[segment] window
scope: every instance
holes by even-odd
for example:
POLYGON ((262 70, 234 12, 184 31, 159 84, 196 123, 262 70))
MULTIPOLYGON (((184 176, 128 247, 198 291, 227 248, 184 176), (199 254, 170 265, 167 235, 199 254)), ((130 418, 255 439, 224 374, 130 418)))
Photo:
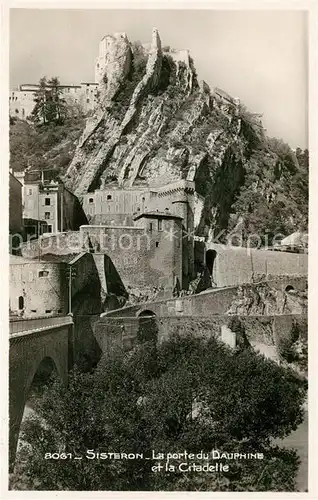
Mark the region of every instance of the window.
POLYGON ((153 228, 153 223, 149 223, 149 231, 152 232, 153 228))
POLYGON ((89 203, 94 203, 94 199, 93 198, 89 198, 89 203))
POLYGON ((53 311, 48 309, 47 309, 46 308, 45 313, 50 313, 53 311))
POLYGON ((87 100, 86 98, 86 103, 89 103, 90 102, 89 97, 87 100))
POLYGON ((162 231, 162 221, 160 218, 158 221, 158 231, 162 231))
POLYGON ((46 220, 50 219, 50 212, 45 212, 45 218, 46 220))
POLYGON ((61 314, 62 313, 62 309, 58 309, 58 313, 61 314))
POLYGON ((41 271, 39 271, 39 277, 47 277, 49 275, 49 271, 43 270, 41 271))
POLYGON ((21 311, 24 307, 24 300, 23 296, 19 296, 18 301, 18 306, 21 311))
POLYGON ((112 196, 111 195, 107 195, 107 200, 111 200, 112 198, 112 196))
POLYGON ((52 233, 52 225, 48 225, 48 227, 47 232, 52 233))
POLYGON ((28 195, 32 195, 32 189, 28 189, 28 195))
POLYGON ((156 248, 160 247, 159 246, 159 242, 157 240, 156 242, 156 248))
POLYGON ((36 310, 31 310, 32 313, 36 313, 38 311, 36 310))
POLYGON ((45 198, 45 205, 47 206, 51 205, 51 201, 50 198, 45 198))

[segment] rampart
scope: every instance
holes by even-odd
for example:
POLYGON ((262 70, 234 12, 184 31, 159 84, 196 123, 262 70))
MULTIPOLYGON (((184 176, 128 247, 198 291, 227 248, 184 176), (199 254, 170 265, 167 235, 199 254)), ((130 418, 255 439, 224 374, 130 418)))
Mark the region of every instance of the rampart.
POLYGON ((308 256, 305 254, 301 254, 254 249, 221 245, 218 244, 206 243, 206 250, 207 256, 209 250, 214 250, 216 254, 213 267, 213 275, 214 281, 218 287, 230 286, 245 283, 251 282, 254 276, 287 276, 285 275, 295 276, 299 275, 303 276, 307 275, 308 267, 308 256))

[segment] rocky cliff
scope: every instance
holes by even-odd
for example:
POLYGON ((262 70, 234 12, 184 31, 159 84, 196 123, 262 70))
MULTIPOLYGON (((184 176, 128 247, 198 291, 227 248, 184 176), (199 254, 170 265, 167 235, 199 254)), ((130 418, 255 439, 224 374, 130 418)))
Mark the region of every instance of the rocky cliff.
POLYGON ((130 187, 134 185, 158 186, 181 179, 195 180, 196 191, 206 199, 201 219, 196 228, 198 235, 206 234, 209 228, 222 229, 238 223, 233 214, 233 207, 242 191, 244 196, 242 204, 236 207, 235 212, 243 222, 250 207, 244 191, 244 184, 248 185, 249 192, 257 192, 269 205, 277 202, 279 191, 271 186, 284 178, 284 168, 298 169, 297 157, 287 150, 288 166, 281 166, 280 155, 267 141, 259 116, 248 113, 237 98, 233 98, 218 88, 211 90, 205 82, 199 82, 193 62, 187 50, 177 51, 162 47, 158 31, 153 29, 151 44, 130 43, 125 34, 116 34, 111 37, 105 53, 105 65, 100 74, 99 93, 99 104, 93 116, 89 117, 73 158, 64 176, 65 185, 80 198, 86 193, 107 186, 130 187), (257 162, 259 172, 255 172, 255 153, 259 156, 257 162), (262 171, 263 160, 266 156, 266 175, 262 171), (253 184, 254 174, 259 184, 253 184))

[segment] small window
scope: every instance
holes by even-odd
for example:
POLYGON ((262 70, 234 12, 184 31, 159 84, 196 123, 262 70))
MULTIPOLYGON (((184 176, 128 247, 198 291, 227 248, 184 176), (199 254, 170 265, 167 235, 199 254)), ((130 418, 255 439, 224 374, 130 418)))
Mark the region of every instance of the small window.
POLYGON ((48 309, 44 311, 46 312, 44 313, 50 313, 53 311, 48 309))
POLYGON ((29 189, 28 191, 28 195, 32 195, 32 189, 29 189))
POLYGON ((93 198, 89 198, 89 203, 94 203, 94 199, 93 198))
POLYGON ((155 245, 156 243, 156 248, 160 247, 159 246, 159 242, 157 240, 156 242, 155 245))
POLYGON ((46 220, 50 219, 50 212, 45 212, 45 218, 46 220))
POLYGON ((36 313, 38 311, 36 310, 31 310, 32 313, 36 313))
POLYGON ((111 195, 107 195, 107 200, 112 200, 112 196, 111 195))
POLYGON ((48 233, 52 233, 52 229, 53 229, 52 225, 48 225, 47 231, 48 233))
POLYGON ((87 100, 86 98, 86 103, 89 103, 90 102, 89 97, 87 100))
POLYGON ((62 309, 58 309, 58 313, 61 314, 62 313, 62 309))
POLYGON ((49 275, 49 271, 43 270, 41 271, 39 271, 39 277, 47 277, 49 275))
POLYGON ((152 232, 153 228, 153 223, 149 223, 149 231, 152 232))
POLYGON ((162 231, 162 221, 160 218, 158 221, 158 231, 162 231))
POLYGON ((49 198, 45 198, 45 205, 47 206, 51 205, 51 199, 49 198))
POLYGON ((24 300, 23 296, 19 296, 18 301, 18 306, 21 311, 24 307, 24 300))

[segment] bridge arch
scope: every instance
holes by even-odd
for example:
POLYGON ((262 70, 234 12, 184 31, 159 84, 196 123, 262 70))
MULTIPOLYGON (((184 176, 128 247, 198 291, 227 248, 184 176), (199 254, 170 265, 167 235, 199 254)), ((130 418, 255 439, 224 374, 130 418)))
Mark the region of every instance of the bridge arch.
POLYGON ((285 292, 289 292, 295 290, 294 286, 290 285, 287 285, 285 288, 285 292))
POLYGON ((14 338, 10 338, 9 363, 9 416, 10 420, 9 443, 9 455, 10 470, 13 470, 21 424, 26 404, 28 400, 32 383, 36 380, 42 377, 44 382, 54 370, 63 382, 67 385, 68 373, 68 348, 69 324, 64 328, 60 328, 45 335, 41 333, 14 338))

